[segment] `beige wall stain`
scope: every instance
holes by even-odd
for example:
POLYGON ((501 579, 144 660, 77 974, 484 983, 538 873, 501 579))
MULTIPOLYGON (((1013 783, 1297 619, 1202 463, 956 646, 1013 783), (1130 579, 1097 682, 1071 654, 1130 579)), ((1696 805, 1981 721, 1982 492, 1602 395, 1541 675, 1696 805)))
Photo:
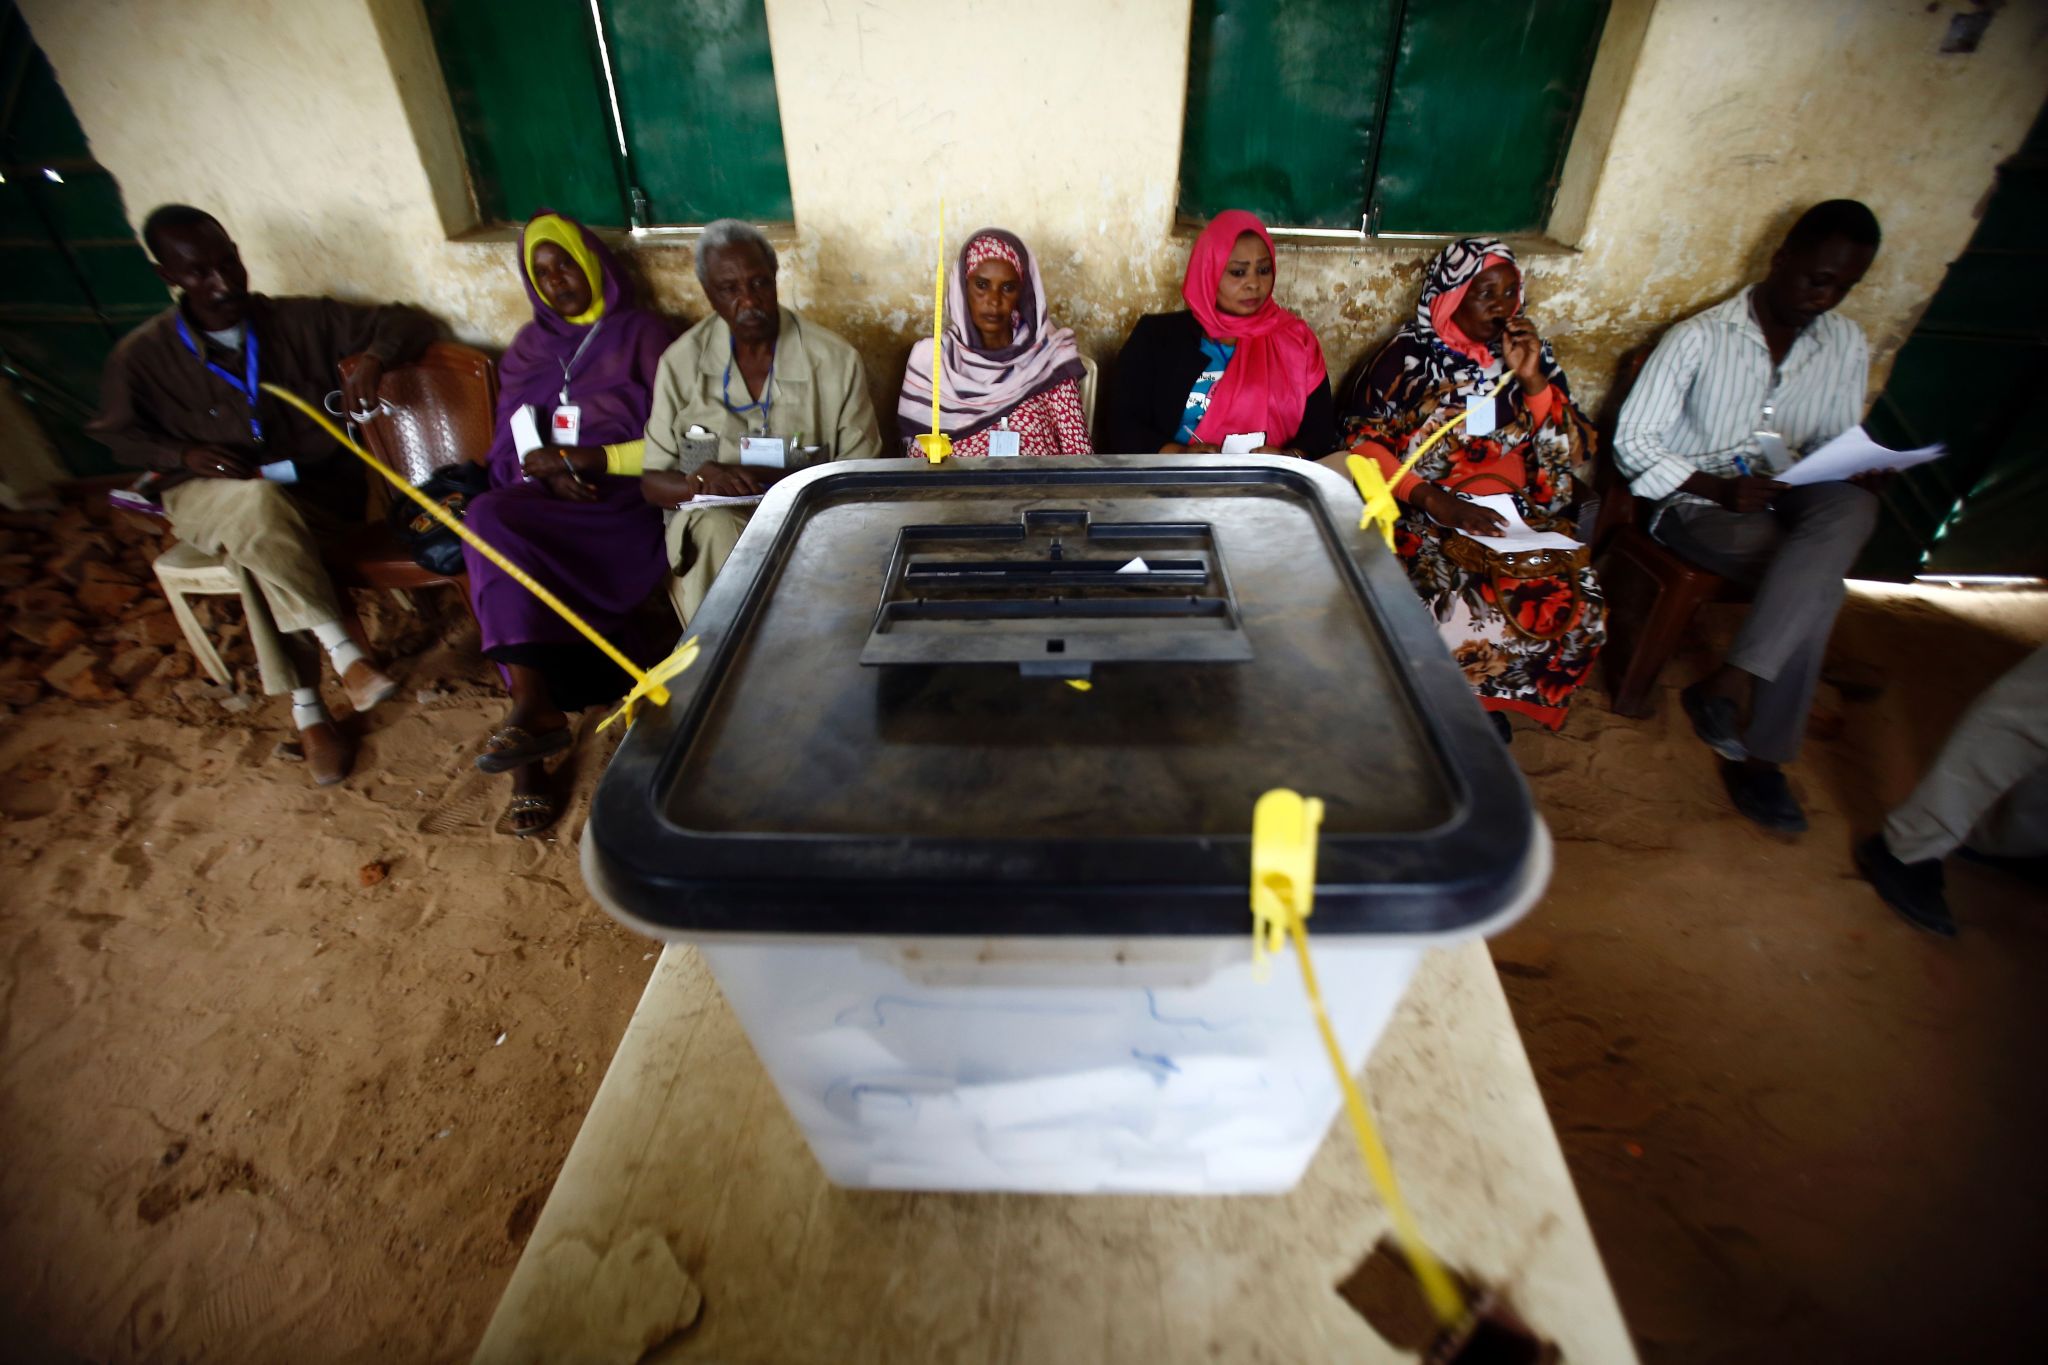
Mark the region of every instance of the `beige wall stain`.
MULTIPOLYGON (((952 0, 766 0, 797 225, 781 237, 784 300, 844 334, 867 356, 878 404, 892 399, 909 346, 929 326, 936 202, 945 195, 949 249, 976 225, 1002 223, 1037 251, 1057 318, 1105 363, 1140 313, 1177 307, 1188 236, 1173 227, 1190 0, 952 0), (992 72, 985 49, 995 34, 1005 61, 992 72)), ((1948 11, 1913 0, 1661 0, 1617 0, 1641 46, 1611 117, 1605 159, 1574 193, 1586 203, 1575 251, 1526 256, 1531 313, 1554 343, 1583 403, 1596 403, 1621 353, 1758 275, 1780 233, 1807 203, 1842 195, 1870 202, 1886 229, 1885 250, 1845 308, 1871 335, 1874 388, 1971 231, 1997 164, 2015 150, 2048 92, 2048 0, 2007 4, 1976 55, 1940 55, 1948 11)), ((193 201, 217 211, 241 242, 259 289, 418 301, 472 343, 502 347, 527 316, 510 243, 451 243, 447 219, 465 204, 445 91, 438 90, 418 0, 346 0, 253 6, 233 0, 25 0, 22 6, 103 162, 121 181, 134 218, 164 199, 193 201)), ((1282 246, 1279 296, 1318 329, 1333 374, 1341 375, 1411 314, 1429 245, 1282 246)), ((707 314, 687 246, 633 243, 627 257, 658 309, 691 321, 707 314)))

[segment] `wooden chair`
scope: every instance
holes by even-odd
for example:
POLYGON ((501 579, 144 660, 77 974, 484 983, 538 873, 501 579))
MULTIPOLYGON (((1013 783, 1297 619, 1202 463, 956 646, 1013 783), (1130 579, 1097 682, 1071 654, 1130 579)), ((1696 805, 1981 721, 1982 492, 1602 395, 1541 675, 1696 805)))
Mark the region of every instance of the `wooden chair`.
POLYGON ((1666 663, 1675 654, 1700 606, 1714 600, 1743 600, 1747 595, 1738 585, 1685 561, 1650 535, 1646 520, 1649 509, 1639 506, 1615 460, 1613 435, 1621 408, 1650 352, 1647 346, 1624 356, 1600 418, 1601 448, 1595 464, 1594 486, 1600 502, 1591 542, 1608 610, 1608 639, 1601 655, 1612 710, 1624 716, 1643 717, 1655 713, 1656 683, 1666 663))

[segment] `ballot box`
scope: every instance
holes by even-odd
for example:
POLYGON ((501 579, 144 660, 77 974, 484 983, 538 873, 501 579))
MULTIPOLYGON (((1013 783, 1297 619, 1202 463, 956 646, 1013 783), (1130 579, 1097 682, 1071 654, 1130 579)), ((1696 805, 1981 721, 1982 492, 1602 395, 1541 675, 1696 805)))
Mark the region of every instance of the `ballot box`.
POLYGON ((586 883, 605 909, 640 931, 697 945, 826 1174, 847 1187, 1085 1192, 1260 1192, 1294 1185, 1336 1114, 1340 1096, 1291 955, 1254 970, 1249 901, 1253 804, 1282 786, 1326 803, 1310 932, 1323 995, 1354 1071, 1362 1066, 1427 946, 1497 931, 1529 908, 1549 877, 1550 844, 1525 787, 1399 567, 1341 476, 1302 460, 1247 455, 846 462, 791 475, 766 497, 690 628, 702 651, 665 706, 642 713, 598 787, 581 846, 586 883))

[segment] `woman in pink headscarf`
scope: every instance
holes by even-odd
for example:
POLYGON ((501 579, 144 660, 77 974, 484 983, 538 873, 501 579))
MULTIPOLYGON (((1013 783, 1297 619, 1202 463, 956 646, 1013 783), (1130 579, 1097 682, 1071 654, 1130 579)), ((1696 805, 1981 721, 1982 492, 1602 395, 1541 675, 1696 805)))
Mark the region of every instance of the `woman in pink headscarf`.
MULTIPOLYGON (((1037 264, 1019 238, 1000 228, 986 228, 968 237, 948 286, 947 336, 941 381, 941 428, 951 439, 956 457, 1071 455, 1093 453, 1077 385, 1084 371, 1072 331, 1051 323, 1037 264)), ((906 438, 931 429, 933 387, 931 338, 924 338, 912 349, 899 402, 899 425, 906 438)))
POLYGON ((1319 342, 1307 323, 1272 299, 1276 270, 1270 235, 1253 214, 1233 209, 1218 215, 1203 231, 1191 252, 1182 291, 1187 311, 1142 316, 1125 342, 1101 431, 1101 448, 1114 453, 1214 453, 1231 437, 1256 437, 1255 451, 1320 457, 1337 445, 1331 389, 1319 342))

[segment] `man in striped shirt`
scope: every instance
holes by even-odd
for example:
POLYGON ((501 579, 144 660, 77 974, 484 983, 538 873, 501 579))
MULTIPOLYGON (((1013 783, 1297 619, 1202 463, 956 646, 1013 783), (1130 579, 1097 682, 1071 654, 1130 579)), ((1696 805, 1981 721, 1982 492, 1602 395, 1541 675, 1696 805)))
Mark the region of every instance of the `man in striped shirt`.
POLYGON ((1774 254, 1765 280, 1673 327, 1659 343, 1622 410, 1615 437, 1615 456, 1637 496, 1657 501, 1651 532, 1687 561, 1755 588, 1754 604, 1722 666, 1681 694, 1696 733, 1725 760, 1724 779, 1739 811, 1767 829, 1796 834, 1807 824, 1779 766, 1797 756, 1829 635, 1845 593, 1844 577, 1876 523, 1877 499, 1867 488, 1843 481, 1790 487, 1773 478, 1795 459, 1859 423, 1867 384, 1868 346, 1857 323, 1831 313, 1871 266, 1880 238, 1878 224, 1866 205, 1833 199, 1806 211, 1774 254))

